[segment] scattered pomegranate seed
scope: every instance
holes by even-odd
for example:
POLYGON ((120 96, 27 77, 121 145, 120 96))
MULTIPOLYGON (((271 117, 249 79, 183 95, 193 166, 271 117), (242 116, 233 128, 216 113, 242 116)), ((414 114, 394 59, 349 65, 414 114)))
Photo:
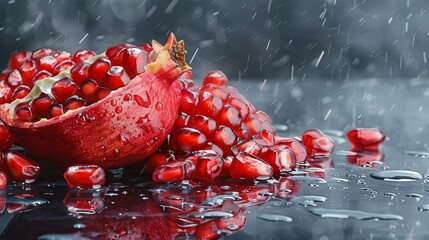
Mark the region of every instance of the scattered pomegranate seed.
POLYGON ((74 165, 67 168, 64 173, 64 178, 70 187, 87 188, 98 188, 103 185, 106 179, 104 170, 96 165, 74 165))
POLYGON ((26 156, 18 152, 11 151, 5 154, 4 158, 4 162, 7 176, 12 180, 19 181, 29 180, 33 180, 37 178, 40 172, 39 164, 35 162, 26 156))
POLYGON ((285 145, 287 146, 294 151, 296 158, 296 162, 299 163, 305 162, 305 161, 307 158, 307 150, 303 144, 298 140, 294 138, 278 137, 279 136, 275 137, 275 144, 278 145, 285 145))
POLYGON ((18 69, 22 78, 23 83, 28 86, 32 86, 33 84, 33 79, 37 71, 37 66, 35 61, 34 60, 30 60, 22 63, 20 67, 18 69))
POLYGON ((30 56, 28 52, 22 51, 20 51, 13 54, 12 55, 9 60, 9 65, 8 65, 10 69, 16 69, 24 62, 28 60, 30 56))
POLYGON ((115 90, 119 88, 124 86, 130 82, 130 78, 125 71, 123 67, 119 66, 112 66, 108 71, 105 79, 102 84, 106 87, 110 89, 115 90))
POLYGON ((23 80, 21 75, 19 71, 17 70, 12 70, 14 71, 10 72, 7 78, 7 81, 10 86, 15 87, 20 85, 23 84, 23 80))
POLYGON ((46 118, 48 115, 48 111, 54 102, 54 99, 49 95, 40 95, 40 96, 36 98, 31 101, 31 107, 32 113, 34 118, 46 118))
POLYGON ((290 148, 285 145, 275 145, 277 146, 272 146, 267 148, 260 156, 261 160, 262 159, 272 166, 273 168, 274 173, 287 172, 291 171, 295 168, 296 164, 296 158, 294 153, 290 148))
POLYGON ((97 54, 91 50, 82 49, 82 50, 77 50, 73 56, 73 62, 78 63, 79 63, 90 58, 95 56, 97 54))
POLYGON ((100 58, 98 59, 92 63, 88 70, 88 74, 89 78, 94 80, 99 84, 101 84, 107 73, 111 65, 111 62, 106 58, 100 58))
POLYGON ((123 55, 122 59, 123 63, 123 66, 126 72, 130 78, 134 78, 137 74, 143 73, 148 62, 148 53, 142 49, 137 47, 127 48, 123 55))
POLYGON ((231 177, 236 178, 254 179, 262 177, 271 177, 273 173, 272 167, 267 163, 261 159, 255 156, 251 155, 247 153, 241 152, 236 155, 232 162, 230 166, 230 173, 231 177))
POLYGON ((202 84, 203 86, 205 85, 212 84, 220 86, 227 86, 228 84, 228 79, 224 73, 220 71, 216 70, 214 70, 207 73, 202 84))
POLYGON ((152 177, 153 181, 158 182, 172 182, 184 180, 188 179, 192 179, 195 173, 196 168, 194 164, 191 160, 186 160, 184 161, 176 161, 160 165, 160 166, 156 167, 152 175, 152 177))
POLYGON ((373 128, 356 128, 358 129, 353 129, 348 132, 347 136, 350 142, 354 147, 359 148, 365 150, 378 150, 381 143, 385 140, 385 136, 383 132, 377 129, 373 128))
POLYGON ((83 106, 85 106, 85 101, 81 98, 75 95, 73 95, 65 101, 64 106, 65 112, 67 112, 69 110, 74 110, 83 106))
POLYGON ((77 85, 69 78, 65 77, 57 81, 53 84, 51 89, 52 95, 58 103, 63 103, 70 97, 76 93, 77 89, 77 85))
POLYGON ((0 189, 5 189, 7 184, 7 177, 5 173, 0 171, 0 189))
POLYGON ((27 103, 22 103, 17 106, 16 107, 14 113, 15 117, 22 121, 31 121, 33 118, 32 111, 30 105, 27 103))
POLYGON ((79 85, 83 80, 88 78, 88 72, 90 65, 83 62, 79 62, 81 63, 77 63, 70 71, 70 73, 71 77, 76 84, 79 85))
POLYGON ((48 116, 49 118, 58 117, 62 115, 63 113, 64 115, 64 110, 62 104, 54 103, 50 108, 48 112, 48 116))
POLYGON ((302 142, 307 149, 307 152, 308 156, 314 156, 312 157, 331 155, 332 152, 335 146, 335 145, 334 141, 327 136, 323 134, 320 130, 316 129, 312 129, 305 131, 302 136, 302 142))
POLYGON ((20 85, 14 90, 12 94, 11 99, 13 101, 17 99, 21 99, 27 96, 30 91, 30 89, 29 87, 24 85, 20 85))

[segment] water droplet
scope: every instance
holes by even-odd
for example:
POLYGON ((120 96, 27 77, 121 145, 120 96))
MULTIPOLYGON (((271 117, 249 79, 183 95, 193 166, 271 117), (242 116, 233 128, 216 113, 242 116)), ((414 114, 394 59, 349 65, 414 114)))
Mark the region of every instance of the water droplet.
POLYGON ((385 193, 384 196, 385 196, 392 199, 397 196, 396 195, 396 194, 388 192, 389 193, 385 193))
POLYGON ((134 99, 138 105, 146 108, 149 108, 151 104, 150 98, 148 92, 144 92, 146 93, 141 96, 139 95, 134 95, 134 99))
POLYGON ((117 106, 116 108, 115 106, 115 112, 118 114, 122 112, 122 107, 121 106, 117 106))
POLYGON ((111 105, 114 106, 118 105, 117 104, 117 100, 116 99, 112 99, 111 101, 111 105))
POLYGON ((133 98, 131 94, 126 94, 123 99, 125 100, 123 101, 131 101, 133 98))
POLYGON ((335 177, 332 177, 327 181, 332 182, 336 182, 341 183, 339 182, 345 183, 350 181, 347 179, 335 177))
POLYGON ((335 209, 314 208, 310 209, 307 210, 315 215, 325 218, 333 218, 344 219, 351 218, 359 220, 403 220, 403 217, 398 215, 384 214, 372 213, 361 211, 349 210, 335 209))
POLYGON ((165 197, 170 200, 180 200, 181 201, 186 199, 180 196, 174 195, 172 195, 170 196, 165 197))
POLYGON ((292 218, 291 218, 287 216, 275 214, 264 214, 257 216, 257 218, 265 221, 272 222, 292 222, 292 218))
POLYGON ((425 211, 429 211, 429 204, 423 204, 417 207, 418 211, 422 212, 425 211))
POLYGON ((405 149, 404 154, 415 157, 424 158, 429 158, 429 152, 415 151, 410 150, 406 150, 405 149))
POLYGON ((106 116, 109 118, 113 118, 115 115, 115 113, 113 112, 110 112, 106 113, 106 116))
POLYGON ((157 102, 157 103, 155 107, 156 110, 158 111, 162 111, 163 109, 163 104, 161 102, 157 102))
POLYGON ((126 132, 122 132, 120 135, 120 139, 123 144, 127 144, 129 141, 129 136, 126 132))
POLYGON ((298 196, 300 197, 296 197, 291 200, 292 203, 301 205, 306 206, 318 206, 314 203, 319 202, 325 202, 327 198, 322 196, 298 196))
POLYGON ((418 173, 413 171, 399 170, 387 170, 383 171, 375 172, 370 175, 372 178, 387 181, 407 182, 421 180, 422 176, 418 173))
POLYGON ((289 176, 291 177, 287 177, 291 180, 300 182, 317 183, 327 183, 327 181, 321 178, 316 177, 304 176, 289 176))
POLYGON ((411 198, 423 198, 423 195, 416 193, 408 193, 404 196, 411 198))
POLYGON ((219 211, 208 211, 206 212, 197 212, 181 215, 181 217, 198 218, 204 219, 223 218, 231 217, 234 215, 231 213, 219 211))
POLYGON ((78 229, 82 229, 86 227, 86 225, 82 223, 77 223, 73 225, 73 228, 78 229))
POLYGON ((86 124, 87 120, 85 115, 81 113, 80 112, 77 116, 76 120, 76 124, 82 125, 86 124))
POLYGON ((354 156, 358 155, 358 153, 350 151, 340 150, 338 151, 337 152, 336 150, 335 155, 340 156, 354 156))

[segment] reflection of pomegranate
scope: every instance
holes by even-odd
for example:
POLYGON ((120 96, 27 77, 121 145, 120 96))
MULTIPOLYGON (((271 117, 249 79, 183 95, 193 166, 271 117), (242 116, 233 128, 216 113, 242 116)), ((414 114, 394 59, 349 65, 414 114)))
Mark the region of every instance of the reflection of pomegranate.
POLYGON ((353 155, 348 155, 347 158, 348 162, 355 165, 362 166, 366 166, 375 167, 375 163, 378 163, 383 162, 384 158, 384 154, 378 151, 360 151, 359 148, 353 148, 349 151, 356 153, 353 155))
POLYGON ((95 56, 59 73, 56 77, 50 77, 37 81, 29 94, 22 99, 1 106, 0 117, 9 127, 17 142, 38 159, 48 162, 56 166, 68 166, 74 164, 95 164, 107 169, 127 165, 142 159, 155 151, 165 139, 173 124, 178 112, 180 97, 180 83, 176 80, 182 72, 190 69, 184 61, 185 53, 183 42, 177 42, 174 35, 170 35, 166 45, 162 46, 154 40, 152 46, 135 47, 125 44, 109 48, 104 55, 95 56))

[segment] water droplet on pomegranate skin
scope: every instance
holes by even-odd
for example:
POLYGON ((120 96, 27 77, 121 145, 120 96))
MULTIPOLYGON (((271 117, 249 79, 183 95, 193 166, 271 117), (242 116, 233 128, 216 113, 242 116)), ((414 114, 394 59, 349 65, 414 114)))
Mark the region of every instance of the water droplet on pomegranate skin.
POLYGON ((93 188, 93 186, 97 186, 103 185, 106 179, 104 170, 96 165, 75 165, 68 167, 64 173, 64 178, 69 186, 69 187, 88 188, 93 188))
POLYGON ((116 108, 115 106, 115 112, 118 114, 122 112, 122 107, 121 106, 117 106, 116 108))
POLYGON ((195 173, 196 168, 194 164, 191 160, 186 160, 184 161, 176 161, 160 165, 160 166, 156 167, 152 175, 152 178, 154 182, 175 182, 179 181, 192 179, 195 173))
POLYGON ((36 179, 40 172, 40 168, 39 164, 35 162, 26 156, 18 152, 11 151, 11 152, 6 153, 4 157, 5 171, 7 175, 11 180, 18 181, 24 181, 30 179, 36 179))
POLYGON ((155 104, 155 109, 158 111, 162 111, 164 107, 162 103, 161 102, 157 102, 156 106, 155 104))
POLYGON ((118 105, 117 104, 117 100, 116 99, 112 99, 111 101, 111 105, 114 106, 118 105))
POLYGON ((319 129, 311 129, 306 131, 305 131, 302 136, 302 142, 306 148, 307 150, 307 154, 310 156, 318 157, 319 156, 327 156, 331 155, 333 150, 334 150, 335 144, 333 140, 327 136, 322 133, 319 129))
POLYGON ((87 123, 87 119, 86 116, 81 113, 80 112, 77 116, 76 121, 75 120, 76 124, 81 125, 85 125, 87 123))
POLYGON ((133 96, 130 94, 126 94, 123 99, 125 100, 123 101, 132 101, 133 100, 133 96))
POLYGON ((385 134, 381 131, 377 129, 373 128, 356 128, 358 129, 353 129, 348 132, 347 136, 351 144, 356 148, 362 149, 365 150, 378 150, 380 145, 385 139, 385 134))
POLYGON ((129 135, 127 133, 123 132, 122 132, 119 137, 120 137, 121 143, 126 144, 129 142, 129 135))
POLYGON ((255 179, 259 177, 272 177, 273 171, 271 166, 261 159, 255 156, 251 155, 247 153, 241 152, 236 155, 233 160, 230 166, 230 173, 231 177, 236 178, 255 179))
POLYGON ((151 106, 151 102, 148 92, 146 92, 142 95, 134 95, 134 99, 136 103, 140 106, 147 108, 149 108, 151 106))

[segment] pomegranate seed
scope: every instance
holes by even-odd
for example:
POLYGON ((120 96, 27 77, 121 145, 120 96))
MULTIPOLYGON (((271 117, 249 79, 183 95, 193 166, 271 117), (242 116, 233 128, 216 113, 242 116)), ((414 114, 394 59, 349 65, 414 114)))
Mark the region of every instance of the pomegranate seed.
POLYGON ((225 101, 228 99, 230 90, 228 88, 219 86, 211 85, 205 85, 204 87, 203 85, 200 89, 201 94, 203 94, 206 92, 210 93, 217 97, 218 97, 224 101, 225 101))
POLYGON ((21 75, 19 71, 18 70, 14 70, 10 73, 9 74, 7 78, 7 81, 10 86, 15 87, 23 84, 23 80, 21 75))
POLYGON ((105 80, 103 81, 103 85, 108 88, 114 90, 124 86, 130 82, 130 78, 121 66, 112 66, 108 71, 105 80))
POLYGON ((213 134, 211 137, 211 141, 220 148, 223 152, 223 154, 225 154, 229 152, 231 148, 236 142, 237 138, 234 132, 231 128, 224 126, 220 126, 213 134))
POLYGON ((238 111, 240 112, 240 115, 242 119, 246 119, 249 116, 250 112, 249 106, 243 102, 243 101, 239 99, 233 98, 230 97, 228 100, 228 104, 230 105, 238 111))
POLYGON ((85 102, 83 99, 75 95, 74 95, 70 97, 65 101, 64 106, 65 112, 66 112, 70 110, 74 110, 79 108, 85 106, 86 103, 85 102))
POLYGON ((288 147, 284 145, 275 145, 277 146, 272 146, 267 148, 266 151, 263 152, 260 157, 265 161, 272 166, 275 173, 286 172, 292 171, 296 164, 296 158, 294 152, 288 147))
POLYGON ((228 80, 226 76, 223 72, 217 70, 213 70, 213 71, 208 72, 204 79, 202 84, 203 86, 205 85, 212 84, 220 86, 227 86, 228 84, 228 80))
POLYGON ((46 118, 48 115, 48 111, 54 102, 54 99, 49 95, 41 95, 31 101, 31 108, 33 115, 34 118, 46 118))
POLYGON ((7 175, 10 179, 15 181, 32 180, 36 179, 40 173, 40 169, 39 164, 35 162, 26 156, 18 152, 11 151, 5 154, 4 158, 6 171, 7 175))
POLYGON ((0 189, 5 189, 7 185, 7 175, 3 172, 0 171, 0 189))
POLYGON ((220 112, 217 118, 218 124, 227 125, 225 126, 233 127, 237 126, 241 124, 241 118, 240 113, 238 110, 227 104, 226 104, 220 112))
MULTIPOLYGON (((8 149, 13 145, 14 139, 13 135, 11 133, 1 121, 0 123, 0 150, 3 151, 7 150, 8 149)), ((1 159, 4 156, 0 156, 0 161, 1 159)), ((1 165, 0 163, 0 167, 1 169, 1 165)))
POLYGON ((356 128, 358 129, 353 129, 348 132, 347 136, 350 142, 354 147, 366 150, 377 150, 379 149, 379 145, 385 140, 385 136, 383 132, 377 129, 373 128, 356 128))
POLYGON ((32 116, 32 111, 30 105, 27 103, 22 103, 17 106, 16 107, 14 113, 15 117, 22 121, 30 121, 34 118, 32 116))
POLYGON ((98 59, 92 63, 88 70, 88 77, 94 80, 99 84, 102 82, 106 75, 111 65, 111 62, 106 58, 100 58, 98 59))
POLYGON ((7 81, 7 77, 12 70, 11 70, 7 68, 3 70, 0 74, 0 81, 7 81))
POLYGON ((9 64, 8 65, 10 69, 16 69, 24 62, 30 59, 30 55, 29 53, 24 51, 20 51, 20 52, 13 53, 9 60, 9 64))
POLYGON ((97 97, 96 95, 98 87, 98 86, 97 82, 91 79, 86 79, 80 83, 80 95, 84 100, 86 103, 90 103, 95 102, 97 97))
POLYGON ((77 51, 76 51, 74 55, 73 54, 73 59, 72 59, 75 63, 79 63, 90 58, 95 56, 96 54, 96 53, 90 50, 82 49, 77 51))
POLYGON ((190 89, 185 89, 182 89, 182 93, 180 107, 180 112, 183 112, 189 114, 193 114, 195 110, 195 106, 197 105, 198 99, 198 94, 194 91, 190 89))
POLYGON ((254 117, 254 115, 250 115, 244 122, 248 128, 251 135, 254 135, 260 132, 262 128, 262 124, 259 120, 254 117))
POLYGON ((361 151, 361 149, 353 148, 349 151, 356 153, 353 155, 348 155, 347 158, 348 162, 352 164, 360 166, 371 165, 371 167, 374 163, 378 163, 383 162, 384 158, 384 157, 383 153, 376 151, 361 151))
POLYGON ((223 150, 216 145, 211 142, 207 142, 207 144, 200 149, 203 150, 208 151, 212 151, 214 152, 220 156, 224 155, 223 154, 223 150))
POLYGON ((199 99, 197 107, 197 113, 208 117, 211 118, 215 119, 216 117, 222 109, 223 107, 223 100, 209 92, 203 92, 203 93, 199 95, 199 99))
POLYGON ((32 53, 32 58, 34 59, 38 59, 48 55, 54 55, 55 53, 55 51, 51 49, 43 48, 37 50, 32 53))
POLYGON ((106 179, 104 170, 96 165, 74 165, 67 168, 64 173, 64 178, 70 187, 87 188, 98 188, 103 185, 106 179))
POLYGON ((196 168, 194 164, 191 160, 186 160, 184 161, 176 161, 160 165, 154 171, 152 175, 152 178, 154 182, 172 182, 184 180, 188 179, 192 179, 195 173, 196 168))
POLYGON ((248 140, 251 136, 251 134, 246 124, 242 123, 241 125, 234 128, 234 131, 239 139, 246 140, 248 140))
POLYGON ((274 133, 268 130, 264 129, 262 129, 259 134, 260 135, 254 138, 257 139, 260 137, 264 142, 264 144, 259 143, 263 146, 273 146, 275 144, 275 140, 274 133))
POLYGON ((23 62, 19 68, 20 69, 18 69, 22 78, 23 83, 28 86, 32 86, 33 84, 33 77, 35 76, 37 69, 36 62, 33 60, 28 60, 30 61, 23 62))
POLYGON ((57 62, 60 63, 67 60, 70 60, 71 56, 71 54, 69 52, 65 51, 59 51, 61 52, 57 52, 52 55, 57 58, 57 62))
POLYGON ((49 55, 47 55, 42 57, 38 60, 39 62, 39 70, 45 70, 51 73, 54 73, 54 66, 58 63, 57 59, 53 56, 49 55))
POLYGON ((174 160, 174 155, 171 155, 166 153, 158 152, 157 152, 148 157, 148 158, 146 161, 145 170, 151 174, 153 173, 155 169, 159 166, 167 163, 173 160, 174 160))
POLYGON ((307 149, 307 154, 310 156, 324 156, 331 155, 332 152, 335 146, 335 143, 330 138, 323 134, 320 130, 316 129, 311 129, 306 131, 305 131, 302 137, 302 141, 304 145, 307 149))
POLYGON ((195 151, 200 149, 205 143, 206 145, 206 138, 203 133, 195 129, 185 127, 172 134, 171 142, 174 150, 189 152, 190 151, 195 151))
POLYGON ((259 156, 260 155, 262 151, 262 147, 255 141, 253 140, 249 140, 251 141, 242 141, 240 142, 232 148, 232 150, 235 155, 241 152, 245 152, 255 156, 259 156))
POLYGON ((21 99, 27 96, 31 89, 27 86, 24 85, 20 85, 14 90, 12 94, 11 99, 13 101, 17 99, 21 99))
POLYGON ((76 64, 72 61, 70 60, 67 60, 60 62, 54 66, 53 72, 55 75, 66 70, 75 65, 76 64))
POLYGON ((236 178, 255 179, 261 177, 271 177, 273 173, 272 167, 261 159, 255 156, 251 155, 247 153, 241 152, 236 155, 232 162, 230 166, 230 173, 231 177, 236 178))
POLYGON ((96 95, 97 99, 100 100, 106 97, 110 94, 111 90, 107 88, 103 87, 99 87, 97 90, 96 95))
POLYGON ((64 103, 67 99, 76 93, 78 87, 77 86, 70 78, 65 77, 57 81, 52 85, 51 90, 52 96, 54 97, 56 101, 60 103, 64 103))
POLYGON ((106 55, 112 63, 113 66, 121 66, 123 62, 122 60, 126 49, 130 47, 135 47, 135 45, 134 45, 126 43, 124 44, 122 44, 108 48, 106 51, 106 55))
POLYGON ((254 114, 255 118, 256 118, 263 123, 265 122, 272 123, 272 121, 270 117, 264 112, 260 111, 256 111, 254 114))
POLYGON ((210 136, 217 128, 217 125, 215 121, 207 117, 200 115, 196 115, 194 116, 189 118, 189 120, 187 124, 188 127, 197 129, 201 132, 206 136, 210 136))
POLYGON ((52 76, 52 74, 50 72, 43 70, 35 74, 35 75, 32 80, 33 85, 39 80, 47 78, 52 76))
POLYGON ((81 63, 77 63, 70 71, 71 77, 74 82, 79 85, 84 79, 88 78, 88 72, 90 65, 83 62, 79 62, 81 63))
POLYGON ((233 160, 233 157, 232 156, 228 156, 222 159, 224 160, 223 165, 221 172, 222 173, 218 176, 229 177, 230 177, 230 167, 233 160))
POLYGON ((276 137, 275 140, 275 144, 278 145, 285 145, 287 146, 294 151, 296 158, 297 163, 300 163, 305 162, 305 161, 307 157, 307 150, 303 144, 299 141, 297 139, 291 138, 280 137, 276 137))
POLYGON ((175 121, 172 131, 173 132, 175 132, 188 125, 188 124, 190 117, 190 116, 185 113, 181 112, 180 111, 179 116, 175 121))
POLYGON ((205 181, 209 181, 213 180, 220 175, 223 165, 223 158, 213 152, 209 151, 200 151, 200 152, 196 154, 199 154, 196 166, 195 178, 199 180, 205 181))
POLYGON ((48 112, 48 116, 49 118, 58 117, 64 114, 64 112, 62 104, 56 103, 54 103, 50 108, 48 112))
POLYGON ((122 58, 123 64, 123 66, 127 74, 128 74, 130 78, 134 78, 137 75, 144 72, 145 70, 145 66, 147 65, 148 61, 148 53, 145 51, 139 48, 134 47, 132 48, 128 48, 124 53, 122 58))
POLYGON ((152 46, 146 43, 144 43, 139 46, 142 48, 148 53, 152 52, 153 50, 152 46))

